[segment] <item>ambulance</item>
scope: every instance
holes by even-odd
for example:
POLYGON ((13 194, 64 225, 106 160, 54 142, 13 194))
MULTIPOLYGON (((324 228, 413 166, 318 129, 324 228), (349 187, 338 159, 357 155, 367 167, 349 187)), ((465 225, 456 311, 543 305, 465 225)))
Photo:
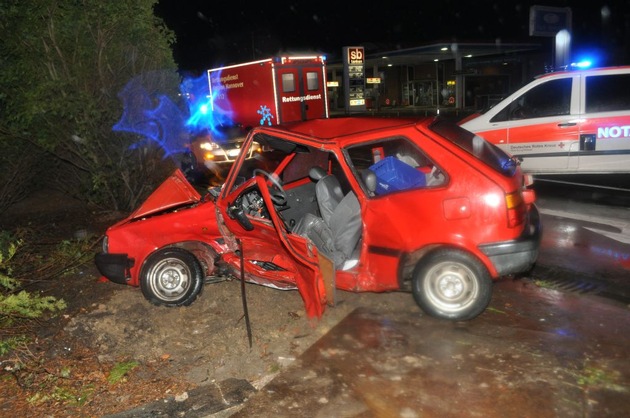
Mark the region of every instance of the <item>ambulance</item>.
POLYGON ((541 75, 488 110, 471 116, 460 121, 460 126, 480 136, 522 161, 522 171, 533 174, 601 174, 630 173, 630 66, 580 70, 568 70, 541 75))
POLYGON ((210 69, 207 73, 211 100, 210 104, 212 112, 220 112, 229 116, 230 120, 247 128, 258 126, 270 126, 299 121, 329 117, 329 113, 326 83, 325 56, 279 56, 266 59, 210 69))

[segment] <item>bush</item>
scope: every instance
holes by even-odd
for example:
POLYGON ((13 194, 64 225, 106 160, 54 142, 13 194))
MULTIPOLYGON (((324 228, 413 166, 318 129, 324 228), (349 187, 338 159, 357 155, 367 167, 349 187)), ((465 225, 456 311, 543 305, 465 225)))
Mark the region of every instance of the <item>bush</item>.
MULTIPOLYGON (((4 64, 0 73, 0 155, 8 147, 19 146, 22 157, 38 149, 46 152, 46 178, 65 192, 84 201, 116 210, 131 210, 146 194, 147 189, 163 180, 160 158, 156 159, 154 149, 133 149, 138 139, 111 130, 124 111, 117 95, 131 79, 143 74, 160 74, 150 80, 154 84, 146 87, 176 98, 180 81, 170 47, 175 40, 174 35, 152 12, 157 0, 144 0, 105 2, 98 0, 61 0, 53 2, 46 0, 2 0, 0 11, 0 32, 7 34, 0 43, 0 60, 4 64)), ((12 172, 24 172, 21 168, 13 167, 12 172)), ((8 201, 17 197, 10 191, 8 201)))
POLYGON ((0 355, 4 355, 27 341, 27 337, 20 332, 20 326, 41 317, 47 312, 55 313, 66 308, 65 301, 51 296, 42 296, 37 293, 30 293, 23 290, 21 281, 13 277, 14 267, 13 262, 22 244, 22 240, 18 240, 3 230, 0 234, 0 355))

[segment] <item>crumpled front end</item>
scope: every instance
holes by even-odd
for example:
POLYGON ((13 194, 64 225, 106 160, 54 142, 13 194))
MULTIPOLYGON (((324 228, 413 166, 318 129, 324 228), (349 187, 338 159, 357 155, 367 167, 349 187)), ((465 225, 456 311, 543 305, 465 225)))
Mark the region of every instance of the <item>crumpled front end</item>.
POLYGON ((145 202, 128 217, 112 226, 106 232, 103 243, 103 251, 95 256, 95 264, 102 276, 115 283, 138 286, 140 269, 144 260, 157 249, 170 246, 189 248, 191 252, 203 252, 205 247, 209 253, 213 247, 217 253, 221 250, 217 240, 220 236, 216 222, 214 201, 201 201, 201 196, 188 182, 180 170, 177 170, 167 179, 149 196, 145 202))
POLYGON ((184 205, 198 202, 202 199, 200 195, 188 181, 181 170, 177 169, 174 173, 165 180, 130 216, 129 219, 136 219, 184 205))

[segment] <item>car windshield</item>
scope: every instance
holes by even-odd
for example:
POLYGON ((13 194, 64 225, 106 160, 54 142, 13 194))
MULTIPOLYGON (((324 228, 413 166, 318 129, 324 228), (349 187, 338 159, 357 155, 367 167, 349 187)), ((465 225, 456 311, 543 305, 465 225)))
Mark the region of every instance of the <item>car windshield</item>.
POLYGON ((316 166, 327 167, 328 153, 303 145, 291 142, 284 139, 265 134, 258 133, 254 136, 254 140, 251 145, 253 157, 245 160, 241 166, 235 182, 232 187, 232 191, 254 175, 254 169, 262 170, 270 174, 279 171, 278 175, 283 183, 288 183, 299 179, 308 177, 308 172, 311 167, 316 166), (282 163, 282 169, 278 169, 282 163))
POLYGON ((436 120, 430 127, 431 130, 448 139, 452 142, 489 166, 507 176, 513 176, 517 167, 517 162, 501 149, 490 143, 481 137, 453 123, 443 120, 436 120))

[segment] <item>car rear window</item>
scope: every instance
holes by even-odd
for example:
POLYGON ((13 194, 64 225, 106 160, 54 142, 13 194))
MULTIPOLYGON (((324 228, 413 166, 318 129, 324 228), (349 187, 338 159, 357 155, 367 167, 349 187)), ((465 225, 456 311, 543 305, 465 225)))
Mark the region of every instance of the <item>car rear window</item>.
POLYGON ((517 166, 517 162, 501 149, 485 140, 481 137, 451 122, 444 120, 437 120, 428 127, 434 132, 446 138, 476 158, 480 160, 497 171, 507 176, 513 176, 517 166))

